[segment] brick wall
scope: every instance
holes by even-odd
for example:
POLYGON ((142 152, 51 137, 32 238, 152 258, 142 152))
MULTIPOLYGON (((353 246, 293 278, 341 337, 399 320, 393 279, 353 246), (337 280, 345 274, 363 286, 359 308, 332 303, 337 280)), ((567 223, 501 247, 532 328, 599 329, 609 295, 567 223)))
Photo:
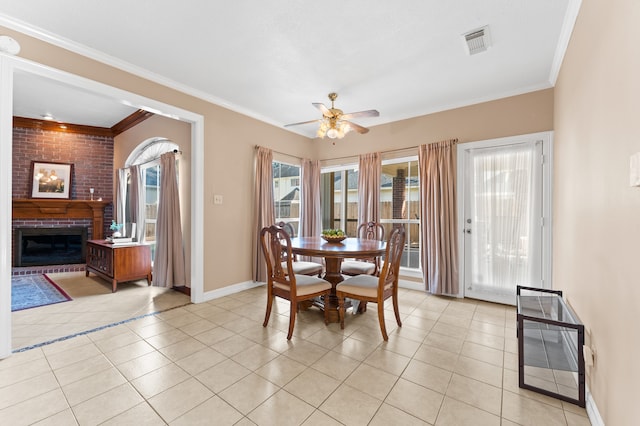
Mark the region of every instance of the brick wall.
MULTIPOLYGON (((107 137, 50 131, 28 128, 13 128, 13 169, 12 198, 31 198, 31 161, 66 163, 73 164, 71 199, 84 200, 90 199, 89 188, 94 187, 94 199, 101 197, 107 201, 113 200, 113 155, 114 143, 113 138, 107 137)), ((91 221, 83 219, 40 219, 26 220, 12 220, 12 230, 16 227, 62 227, 85 226, 89 228, 88 238, 92 237, 91 221)), ((111 205, 105 208, 105 235, 113 217, 113 209, 111 205)))
POLYGON ((30 198, 31 192, 31 161, 70 163, 74 166, 72 178, 71 199, 86 200, 90 198, 89 187, 95 188, 94 198, 101 197, 105 200, 113 200, 113 155, 114 143, 113 138, 42 130, 27 128, 13 128, 13 198, 30 198))

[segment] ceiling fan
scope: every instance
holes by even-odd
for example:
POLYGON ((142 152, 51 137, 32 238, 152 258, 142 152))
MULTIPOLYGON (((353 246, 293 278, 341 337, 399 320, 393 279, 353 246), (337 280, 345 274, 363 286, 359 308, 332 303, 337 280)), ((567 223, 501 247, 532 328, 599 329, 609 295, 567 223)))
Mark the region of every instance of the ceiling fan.
POLYGON ((336 92, 331 92, 328 96, 331 101, 331 108, 327 108, 323 103, 312 103, 312 105, 319 109, 322 113, 323 117, 319 119, 289 124, 284 126, 287 127, 313 123, 319 122, 320 126, 317 132, 317 137, 323 138, 326 136, 332 139, 339 139, 343 138, 345 134, 352 130, 362 134, 366 133, 370 130, 349 120, 360 117, 378 117, 380 113, 376 110, 369 110, 343 114, 343 111, 334 107, 334 102, 338 96, 336 92))

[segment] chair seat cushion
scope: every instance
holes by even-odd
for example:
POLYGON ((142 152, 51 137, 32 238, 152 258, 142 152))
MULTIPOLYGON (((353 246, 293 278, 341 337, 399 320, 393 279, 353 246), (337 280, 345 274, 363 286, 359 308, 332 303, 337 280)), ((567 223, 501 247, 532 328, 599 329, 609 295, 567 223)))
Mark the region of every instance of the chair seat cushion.
POLYGON ((371 298, 376 298, 379 278, 371 275, 358 275, 349 278, 339 283, 336 287, 336 291, 341 291, 356 296, 358 295, 371 298))
MULTIPOLYGON (((322 271, 323 267, 321 264, 313 262, 303 261, 293 261, 292 264, 294 274, 300 274, 304 275, 311 274, 318 274, 322 271)), ((287 265, 286 261, 282 263, 282 267, 286 272, 287 265)))
MULTIPOLYGON (((323 279, 314 276, 302 275, 295 274, 296 282, 297 296, 304 296, 324 291, 331 289, 331 283, 323 279)), ((289 286, 281 284, 276 282, 273 286, 280 288, 284 290, 289 290, 289 286)))
POLYGON ((341 267, 341 272, 352 275, 365 274, 369 275, 375 272, 376 267, 374 263, 362 261, 343 261, 341 267))

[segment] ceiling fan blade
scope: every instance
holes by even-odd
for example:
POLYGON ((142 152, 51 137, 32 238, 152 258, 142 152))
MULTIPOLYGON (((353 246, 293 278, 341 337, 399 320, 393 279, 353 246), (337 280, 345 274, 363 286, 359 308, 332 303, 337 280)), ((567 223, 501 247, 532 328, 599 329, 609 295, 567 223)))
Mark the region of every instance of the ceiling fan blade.
POLYGON ((361 134, 365 134, 369 132, 369 129, 359 125, 350 121, 343 120, 341 121, 345 121, 351 128, 353 130, 361 134))
POLYGON ((315 119, 317 120, 312 120, 308 121, 293 123, 284 125, 284 127, 288 127, 300 125, 315 123, 321 121, 320 119, 315 119))
POLYGON ((377 117, 381 114, 376 110, 369 110, 365 111, 362 111, 344 114, 340 117, 343 119, 351 119, 361 117, 377 117))
POLYGON ((323 116, 330 117, 334 116, 333 115, 331 112, 324 104, 320 103, 313 103, 311 104, 322 112, 323 116))

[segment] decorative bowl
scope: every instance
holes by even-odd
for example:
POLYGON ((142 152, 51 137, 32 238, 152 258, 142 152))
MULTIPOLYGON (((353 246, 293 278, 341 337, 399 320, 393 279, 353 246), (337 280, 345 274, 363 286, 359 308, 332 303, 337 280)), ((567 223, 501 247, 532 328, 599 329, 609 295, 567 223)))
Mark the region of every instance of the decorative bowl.
POLYGON ((347 236, 336 236, 322 235, 321 237, 326 241, 329 243, 339 243, 343 241, 343 240, 347 238, 347 236))

